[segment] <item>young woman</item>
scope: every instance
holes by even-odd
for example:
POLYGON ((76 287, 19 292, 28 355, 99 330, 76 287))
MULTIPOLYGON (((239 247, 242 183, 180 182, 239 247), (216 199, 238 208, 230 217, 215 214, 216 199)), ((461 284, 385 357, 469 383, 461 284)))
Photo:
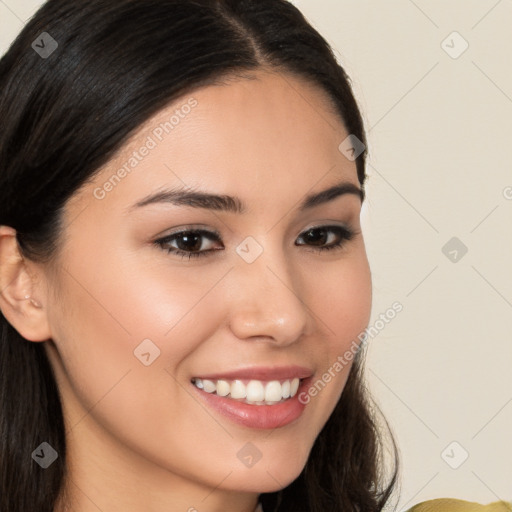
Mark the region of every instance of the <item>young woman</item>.
MULTIPOLYGON (((359 218, 364 197, 366 142, 362 120, 346 75, 327 44, 293 5, 281 0, 117 0, 49 0, 27 25, 0 62, 0 301, 0 411, 0 510, 9 512, 120 511, 140 512, 379 511, 389 502, 397 477, 396 453, 390 473, 385 471, 378 422, 362 381, 364 332, 371 310, 371 279, 359 218)), ((453 510, 453 503, 434 502, 413 510, 453 510)), ((495 504, 491 510, 505 510, 505 504, 495 504)))

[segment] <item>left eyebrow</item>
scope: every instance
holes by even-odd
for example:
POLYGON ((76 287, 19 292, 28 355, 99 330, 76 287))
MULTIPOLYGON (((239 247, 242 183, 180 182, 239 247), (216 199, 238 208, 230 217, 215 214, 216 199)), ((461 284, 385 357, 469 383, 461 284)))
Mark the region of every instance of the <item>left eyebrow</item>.
MULTIPOLYGON (((226 195, 219 195, 196 191, 181 189, 173 190, 166 189, 151 194, 129 207, 129 211, 151 204, 160 203, 169 203, 180 206, 184 205, 190 207, 207 209, 242 214, 246 212, 246 207, 242 200, 237 197, 226 195)), ((349 182, 341 182, 337 184, 317 193, 307 195, 300 205, 299 210, 301 212, 331 201, 341 196, 348 194, 357 195, 363 203, 365 195, 364 190, 349 182)))

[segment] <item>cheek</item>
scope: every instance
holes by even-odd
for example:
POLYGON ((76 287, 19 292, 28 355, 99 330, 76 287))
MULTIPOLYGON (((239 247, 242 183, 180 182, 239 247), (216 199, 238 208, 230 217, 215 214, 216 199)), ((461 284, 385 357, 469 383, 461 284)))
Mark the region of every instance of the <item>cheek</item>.
POLYGON ((370 317, 372 301, 372 287, 370 271, 364 247, 360 246, 346 258, 330 265, 318 266, 308 283, 309 288, 306 294, 308 305, 316 316, 316 320, 320 330, 324 330, 327 341, 327 349, 331 356, 336 356, 354 339, 358 340, 358 335, 367 327, 370 317))
POLYGON ((344 260, 333 265, 321 267, 315 272, 315 279, 309 282, 308 305, 316 319, 319 330, 324 336, 318 336, 318 341, 309 345, 311 360, 321 361, 321 366, 309 388, 301 395, 301 400, 309 405, 319 431, 323 426, 332 412, 342 393, 354 360, 370 318, 372 301, 371 275, 364 248, 362 247, 344 260))
POLYGON ((76 436, 88 436, 93 424, 112 434, 126 446, 146 459, 198 479, 196 453, 213 453, 205 459, 205 465, 214 467, 223 456, 228 467, 238 468, 240 462, 235 456, 226 458, 226 454, 235 453, 232 436, 227 436, 189 393, 179 365, 219 328, 216 319, 222 318, 222 302, 217 294, 208 292, 226 271, 220 268, 217 276, 210 272, 207 279, 198 279, 196 274, 176 272, 172 274, 130 265, 127 260, 109 259, 103 254, 99 268, 85 261, 69 261, 70 275, 64 273, 63 282, 67 299, 49 321, 56 327, 54 339, 63 362, 57 372, 60 388, 64 390, 65 417, 76 436), (212 450, 209 434, 219 436, 216 450, 212 450))

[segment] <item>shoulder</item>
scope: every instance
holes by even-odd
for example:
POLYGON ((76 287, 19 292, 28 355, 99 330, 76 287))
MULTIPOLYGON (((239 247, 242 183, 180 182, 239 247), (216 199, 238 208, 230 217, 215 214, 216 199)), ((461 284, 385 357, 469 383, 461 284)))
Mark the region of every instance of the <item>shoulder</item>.
POLYGON ((406 512, 512 512, 512 503, 510 502, 499 501, 484 505, 473 502, 463 501, 463 500, 443 498, 444 499, 436 499, 423 502, 416 505, 406 512))

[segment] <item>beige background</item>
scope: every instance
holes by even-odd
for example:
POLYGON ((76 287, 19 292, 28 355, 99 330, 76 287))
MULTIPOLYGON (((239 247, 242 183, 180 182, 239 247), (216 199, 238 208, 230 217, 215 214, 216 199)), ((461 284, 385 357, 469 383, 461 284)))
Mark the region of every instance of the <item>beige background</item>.
MULTIPOLYGON (((397 511, 418 502, 445 495, 485 503, 499 499, 512 500, 512 379, 510 375, 512 356, 512 91, 511 52, 512 0, 389 0, 298 0, 294 2, 333 46, 352 79, 365 118, 370 142, 368 197, 363 220, 374 284, 374 305, 371 325, 397 300, 404 309, 369 342, 368 381, 398 440, 403 462, 402 491, 397 511), (455 236, 469 249, 465 256, 449 247, 446 257, 441 248, 455 236)), ((0 52, 4 51, 41 2, 33 0, 0 0, 0 52)))

